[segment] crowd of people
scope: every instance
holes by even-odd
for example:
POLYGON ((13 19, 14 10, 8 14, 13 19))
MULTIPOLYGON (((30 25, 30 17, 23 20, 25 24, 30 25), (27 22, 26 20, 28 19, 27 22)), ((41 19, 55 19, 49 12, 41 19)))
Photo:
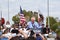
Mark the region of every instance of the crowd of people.
POLYGON ((40 19, 39 17, 38 22, 35 21, 35 17, 33 17, 35 16, 31 17, 31 21, 27 22, 26 20, 22 20, 19 24, 20 25, 14 24, 12 27, 8 21, 4 27, 0 26, 0 39, 2 40, 6 40, 4 39, 9 40, 46 40, 46 39, 43 34, 46 34, 44 33, 48 34, 50 31, 50 29, 49 29, 47 24, 45 29, 44 27, 44 23, 43 22, 44 18, 40 15, 40 19))

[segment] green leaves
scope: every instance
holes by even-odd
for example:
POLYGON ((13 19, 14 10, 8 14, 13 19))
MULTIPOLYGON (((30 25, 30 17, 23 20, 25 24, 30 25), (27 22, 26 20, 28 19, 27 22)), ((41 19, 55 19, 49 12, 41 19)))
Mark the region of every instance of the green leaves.
POLYGON ((12 19, 14 23, 19 23, 20 18, 16 16, 12 16, 14 17, 12 19))
MULTIPOLYGON (((60 34, 60 22, 57 22, 55 18, 51 17, 49 17, 50 28, 58 34, 60 34)), ((48 17, 46 20, 47 22, 46 23, 48 24, 48 17)))
MULTIPOLYGON (((28 22, 33 15, 34 17, 35 15, 36 19, 37 22, 38 12, 35 12, 23 10, 23 12, 27 22, 28 22)), ((20 17, 20 13, 16 14, 16 15, 12 17, 13 22, 15 23, 19 23, 20 17)))
POLYGON ((58 30, 58 23, 56 23, 52 25, 51 29, 55 31, 58 30))
MULTIPOLYGON (((56 18, 50 17, 49 18, 50 27, 54 26, 52 25, 58 22, 54 19, 56 18)), ((47 25, 48 23, 48 18, 47 16, 46 23, 47 25)))

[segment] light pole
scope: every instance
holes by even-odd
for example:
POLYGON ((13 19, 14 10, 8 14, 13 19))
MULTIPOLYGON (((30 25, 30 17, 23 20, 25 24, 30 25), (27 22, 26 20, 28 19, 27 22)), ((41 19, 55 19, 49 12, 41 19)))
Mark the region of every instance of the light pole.
POLYGON ((2 17, 2 10, 1 12, 1 19, 2 17))
POLYGON ((2 13, 1 4, 0 7, 0 21, 1 19, 2 13))
POLYGON ((9 20, 9 0, 8 1, 8 22, 9 20))
POLYGON ((49 0, 47 0, 47 8, 48 20, 48 26, 50 29, 50 25, 49 14, 49 0))

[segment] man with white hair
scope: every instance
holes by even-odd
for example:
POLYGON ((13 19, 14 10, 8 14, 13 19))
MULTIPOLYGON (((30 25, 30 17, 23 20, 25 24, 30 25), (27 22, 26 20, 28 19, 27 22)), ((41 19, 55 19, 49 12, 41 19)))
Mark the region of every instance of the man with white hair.
POLYGON ((31 21, 28 22, 27 25, 29 29, 32 29, 31 32, 30 36, 33 37, 34 37, 38 40, 45 40, 44 36, 42 35, 37 22, 35 21, 35 17, 31 17, 31 21))
POLYGON ((29 29, 30 28, 37 28, 38 27, 38 23, 35 21, 35 17, 31 17, 31 22, 30 20, 27 24, 29 29))

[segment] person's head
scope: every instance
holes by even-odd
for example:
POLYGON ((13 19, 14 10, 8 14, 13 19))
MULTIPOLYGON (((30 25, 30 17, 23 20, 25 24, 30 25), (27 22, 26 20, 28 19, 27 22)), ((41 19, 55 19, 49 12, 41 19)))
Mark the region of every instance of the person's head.
POLYGON ((46 28, 48 28, 48 25, 46 25, 46 28))
POLYGON ((6 25, 11 23, 8 21, 7 20, 6 25))
POLYGON ((44 24, 42 24, 42 27, 44 27, 44 24))
POLYGON ((22 23, 26 22, 26 18, 24 17, 23 16, 21 20, 20 18, 20 24, 24 24, 22 23))
POLYGON ((35 20, 35 19, 34 15, 32 18, 31 16, 31 20, 33 24, 35 20))
POLYGON ((15 24, 14 23, 13 28, 18 28, 17 24, 15 24))
POLYGON ((42 18, 38 18, 38 22, 41 22, 42 20, 42 18))
POLYGON ((41 21, 43 22, 44 18, 42 14, 39 14, 40 18, 38 18, 38 22, 42 22, 41 21))
POLYGON ((0 25, 0 29, 1 31, 1 27, 0 25))

